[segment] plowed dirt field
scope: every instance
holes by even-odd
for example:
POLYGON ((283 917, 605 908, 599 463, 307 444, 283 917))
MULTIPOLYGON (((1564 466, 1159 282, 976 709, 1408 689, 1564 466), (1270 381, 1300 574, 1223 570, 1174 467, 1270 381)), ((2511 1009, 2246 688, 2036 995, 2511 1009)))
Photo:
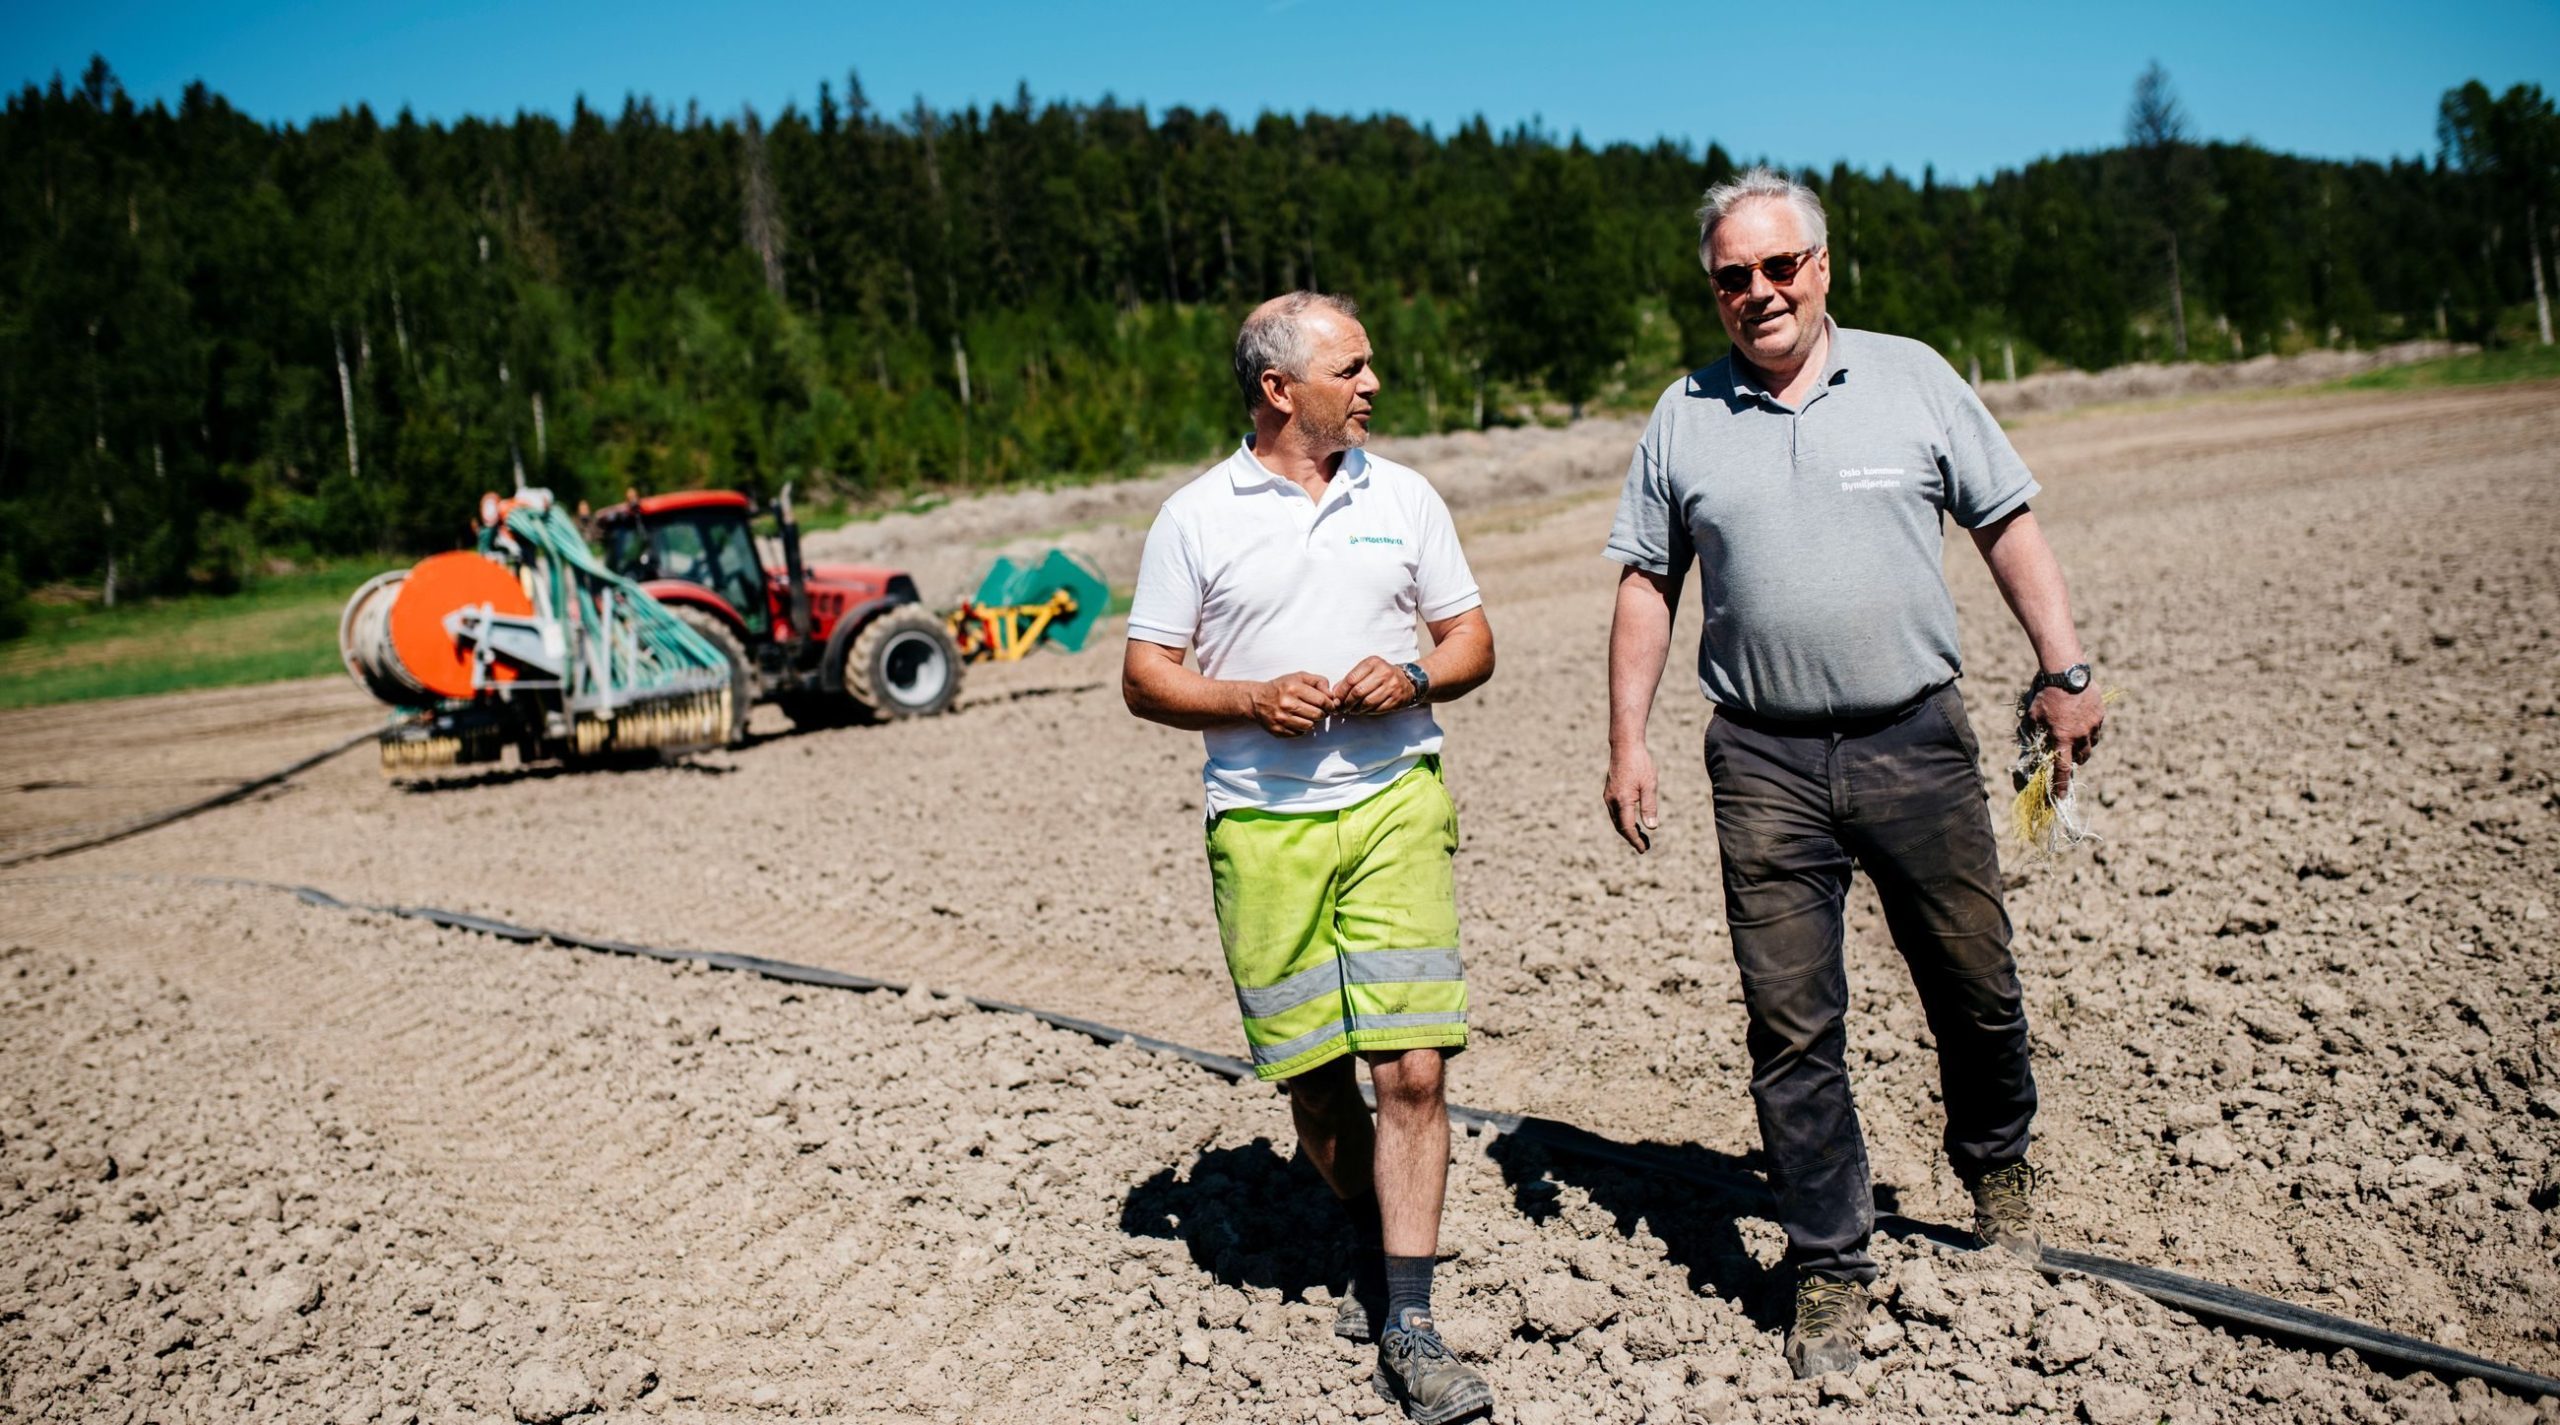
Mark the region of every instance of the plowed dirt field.
MULTIPOLYGON (((1273 1094, 936 996, 832 993, 445 932, 219 879, 312 885, 351 901, 437 905, 590 935, 764 955, 1060 1010, 1228 1053, 1240 1045, 1200 857, 1197 740, 1125 714, 1109 626, 1090 652, 977 671, 950 718, 800 734, 766 709, 748 746, 669 767, 575 775, 511 768, 401 789, 355 752, 248 802, 0 876, 0 1416, 35 1419, 1337 1419, 1381 1415, 1360 1353, 1326 1333, 1333 1224, 1273 1094)), ((2233 398, 2042 420, 2017 430, 2102 679, 2124 690, 2092 786, 2101 845, 2060 860, 2007 857, 2045 1105, 2036 1129, 2058 1241, 2219 1280, 2560 1374, 2560 543, 2560 386, 2441 393, 2233 398)), ((1668 823, 1650 858, 1619 847, 1602 818, 1606 531, 1633 424, 1391 445, 1448 494, 1488 601, 1502 662, 1487 690, 1445 710, 1476 1042, 1451 1068, 1454 1097, 1747 1167, 1755 1140, 1687 654, 1674 658, 1654 724, 1668 823)), ((1459 1139, 1441 1314, 1517 1421, 1813 1418, 1843 1403, 1785 1377, 1777 1233, 1743 1206, 1489 1138, 1459 1139)), ((1878 1418, 2560 1419, 2560 1401, 2536 1405, 2210 1330, 2112 1288, 2035 1274, 1915 1239, 1887 1243, 1867 1366, 1829 1391, 1878 1418)), ((0 859, 44 849, 268 770, 368 724, 374 707, 343 680, 0 714, 0 859)), ((1885 1203, 1921 1222, 1964 1223, 1968 1205, 1938 1157, 1934 1057, 1916 1002, 1863 885, 1851 919, 1852 1065, 1885 1203)), ((824 535, 813 554, 904 562, 945 602, 998 550, 1066 543, 1125 585, 1165 479, 969 502, 824 535)), ((2005 799, 2006 706, 2030 656, 1962 539, 1949 546, 1987 783, 2005 799)))

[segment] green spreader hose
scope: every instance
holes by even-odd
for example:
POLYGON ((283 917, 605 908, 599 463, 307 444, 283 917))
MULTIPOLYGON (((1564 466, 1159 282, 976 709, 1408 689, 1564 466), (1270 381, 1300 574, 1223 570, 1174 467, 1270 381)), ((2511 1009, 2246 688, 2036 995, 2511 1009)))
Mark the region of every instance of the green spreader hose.
MULTIPOLYGON (((556 617, 574 608, 580 626, 601 631, 611 686, 618 692, 646 693, 679 687, 698 688, 703 681, 687 675, 706 672, 726 681, 728 661, 717 648, 629 580, 601 565, 573 522, 555 508, 537 509, 520 505, 507 514, 504 528, 526 551, 540 556, 538 568, 549 583, 547 604, 556 617), (604 615, 604 592, 617 594, 617 619, 609 622, 604 615)), ((571 695, 590 694, 588 662, 581 658, 572 660, 571 695)), ((481 552, 490 554, 495 532, 482 531, 481 552)))

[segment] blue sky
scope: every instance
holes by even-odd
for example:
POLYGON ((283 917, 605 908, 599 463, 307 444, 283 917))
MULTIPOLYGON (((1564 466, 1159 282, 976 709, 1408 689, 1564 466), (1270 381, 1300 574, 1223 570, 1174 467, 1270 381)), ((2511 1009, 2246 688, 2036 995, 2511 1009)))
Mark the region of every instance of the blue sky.
POLYGON ((1258 111, 1398 112, 1445 128, 1479 111, 1500 127, 1527 120, 1598 142, 1671 136, 1794 164, 1851 163, 1964 178, 2118 140, 2132 80, 2152 57, 2164 63, 2200 134, 2316 156, 2432 155, 2434 106, 2444 90, 2471 78, 2560 89, 2560 0, 2380 4, 2364 0, 2168 0, 2137 6, 1796 3, 1704 5, 1310 0, 798 4, 586 4, 476 0, 400 5, 357 0, 174 4, 0 0, 0 78, 11 87, 77 72, 101 52, 136 96, 171 98, 199 78, 260 119, 297 122, 363 101, 387 116, 406 104, 427 118, 565 111, 578 94, 611 111, 630 92, 720 113, 813 104, 819 80, 857 70, 875 105, 903 111, 919 94, 938 109, 1006 101, 1024 81, 1037 97, 1258 111))

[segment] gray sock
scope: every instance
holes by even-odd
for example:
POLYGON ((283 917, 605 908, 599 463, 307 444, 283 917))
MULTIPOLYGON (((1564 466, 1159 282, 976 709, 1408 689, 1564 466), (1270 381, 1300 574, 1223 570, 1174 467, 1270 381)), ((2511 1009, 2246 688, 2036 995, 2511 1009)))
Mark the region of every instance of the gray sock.
POLYGON ((1427 1321, 1431 1314, 1432 1277, 1436 1262, 1433 1256, 1405 1256, 1385 1255, 1383 1259, 1388 1303, 1387 1320, 1381 1330, 1409 1328, 1411 1314, 1418 1314, 1427 1321))

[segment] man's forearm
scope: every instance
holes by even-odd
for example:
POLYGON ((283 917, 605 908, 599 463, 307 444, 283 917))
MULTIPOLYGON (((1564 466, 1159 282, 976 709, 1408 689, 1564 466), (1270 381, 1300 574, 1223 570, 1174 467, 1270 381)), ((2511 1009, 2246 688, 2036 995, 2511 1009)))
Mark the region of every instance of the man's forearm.
POLYGON ((1249 684, 1211 679, 1175 659, 1133 649, 1124 660, 1124 700, 1132 713, 1143 719, 1189 731, 1201 731, 1253 720, 1249 684))
POLYGON ((1619 584, 1611 628, 1609 650, 1609 739, 1612 747, 1642 747, 1652 702, 1667 660, 1672 624, 1672 594, 1666 579, 1629 568, 1619 584))
POLYGON ((1447 702, 1464 696, 1487 681, 1496 667, 1494 645, 1491 628, 1480 608, 1455 616, 1433 631, 1434 648, 1418 660, 1430 680, 1429 702, 1447 702))
POLYGON ((2027 635, 2043 670, 2058 671, 2086 659, 2073 621, 2063 572, 2031 511, 2022 510, 2001 523, 1972 532, 1974 540, 2002 596, 2027 635))

